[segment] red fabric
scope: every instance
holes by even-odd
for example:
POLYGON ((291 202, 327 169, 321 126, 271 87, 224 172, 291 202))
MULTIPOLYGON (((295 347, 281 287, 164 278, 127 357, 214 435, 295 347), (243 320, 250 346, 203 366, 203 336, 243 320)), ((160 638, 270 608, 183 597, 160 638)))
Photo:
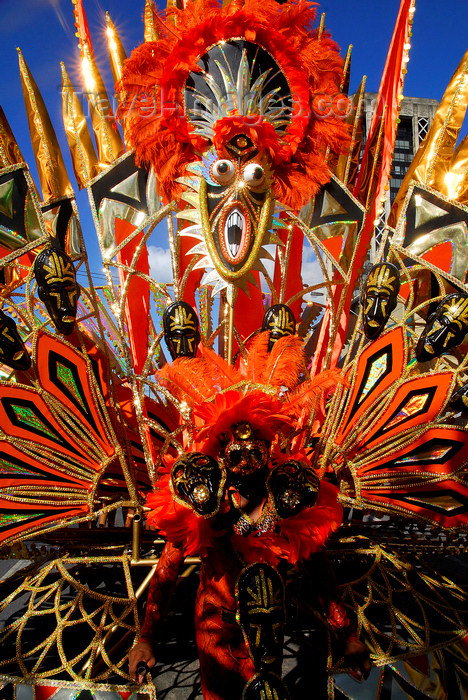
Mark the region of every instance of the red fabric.
POLYGON ((200 662, 201 680, 204 700, 240 700, 244 684, 256 672, 244 640, 240 626, 235 622, 236 602, 234 594, 236 580, 241 572, 242 567, 227 541, 221 540, 216 549, 211 551, 209 555, 203 558, 200 574, 200 583, 197 596, 195 618, 197 644, 200 662))
MULTIPOLYGON (((383 135, 382 158, 379 175, 378 186, 373 207, 370 211, 371 223, 374 221, 378 205, 379 206, 390 171, 398 122, 399 108, 399 98, 403 85, 403 59, 405 55, 404 45, 408 42, 408 34, 411 26, 410 13, 414 4, 414 0, 401 0, 399 11, 384 69, 371 123, 362 159, 363 164, 369 156, 375 133, 379 131, 383 111, 385 106, 383 135)), ((359 192, 363 171, 362 165, 354 191, 355 195, 359 192)))
MULTIPOLYGON (((345 336, 348 316, 356 282, 362 270, 377 216, 389 177, 398 123, 399 105, 399 95, 402 91, 404 74, 403 74, 405 50, 404 46, 408 41, 411 22, 411 10, 415 0, 401 0, 400 7, 384 69, 373 115, 361 163, 361 167, 354 191, 355 196, 360 190, 367 160, 374 157, 370 149, 375 147, 376 138, 381 126, 382 115, 384 106, 382 141, 380 152, 380 163, 375 174, 374 190, 363 229, 354 256, 350 277, 331 359, 331 366, 335 366, 339 358, 345 336)), ((314 367, 320 372, 329 340, 329 327, 327 327, 314 361, 314 367)), ((335 293, 334 308, 337 308, 343 289, 337 286, 335 293)))
MULTIPOLYGON (((136 374, 141 374, 147 355, 149 319, 149 282, 138 274, 133 274, 130 281, 125 302, 125 313, 133 365, 136 374)), ((136 272, 149 276, 149 263, 146 245, 144 245, 137 260, 133 263, 135 252, 142 239, 144 233, 143 231, 126 244, 116 255, 118 262, 128 267, 133 266, 136 272)), ((115 230, 116 244, 118 245, 125 240, 135 231, 137 227, 123 219, 115 218, 115 230)), ((128 277, 128 272, 119 267, 119 275, 121 288, 123 289, 128 277)))
MULTIPOLYGON (((327 610, 327 620, 329 624, 335 632, 341 632, 350 628, 351 627, 351 623, 345 607, 341 601, 334 600, 329 602, 327 610)), ((353 632, 356 639, 358 639, 357 635, 353 632)))
POLYGON ((53 696, 59 689, 59 686, 45 686, 38 684, 34 684, 34 694, 35 700, 47 700, 53 696))
POLYGON ((86 42, 90 52, 92 58, 94 59, 91 37, 89 29, 85 12, 83 7, 82 0, 77 0, 74 2, 75 24, 76 28, 78 32, 80 40, 80 44, 86 42))
POLYGON ((147 600, 144 622, 141 629, 140 641, 152 644, 154 626, 164 615, 168 609, 178 576, 184 557, 182 549, 177 547, 170 542, 167 542, 159 559, 157 566, 150 583, 147 600))
MULTIPOLYGON (((256 270, 251 272, 256 280, 258 286, 248 284, 248 295, 240 289, 239 289, 234 308, 234 325, 240 336, 244 341, 261 326, 263 318, 263 305, 259 274, 256 270)), ((235 348, 239 347, 235 341, 235 348)))
MULTIPOLYGON (((287 230, 279 229, 277 232, 278 236, 283 242, 286 245, 290 236, 290 252, 288 265, 285 273, 286 281, 284 299, 286 303, 303 289, 302 270, 303 243, 304 235, 299 227, 295 226, 291 232, 287 230)), ((274 288, 279 296, 284 278, 281 267, 277 249, 275 261, 274 276, 274 288)), ((288 304, 292 310, 296 318, 299 318, 301 313, 302 299, 299 298, 292 303, 288 304)), ((305 280, 305 284, 311 281, 305 280)), ((281 218, 285 218, 282 214, 281 218)))

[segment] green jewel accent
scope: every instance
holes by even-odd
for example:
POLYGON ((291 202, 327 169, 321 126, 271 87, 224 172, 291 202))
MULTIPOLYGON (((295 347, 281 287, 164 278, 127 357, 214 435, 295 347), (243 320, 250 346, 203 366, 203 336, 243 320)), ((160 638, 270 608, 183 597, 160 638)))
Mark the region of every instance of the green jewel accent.
POLYGON ((73 396, 80 405, 82 409, 86 412, 86 406, 84 402, 72 372, 70 368, 65 366, 60 363, 57 363, 57 376, 59 380, 68 390, 73 396))
POLYGON ((3 527, 7 525, 12 524, 31 519, 33 517, 43 517, 45 513, 35 513, 31 512, 33 513, 27 515, 9 514, 4 513, 0 514, 0 527, 3 527))
POLYGON ((35 414, 32 409, 28 407, 19 406, 11 405, 18 419, 29 427, 41 432, 49 437, 55 441, 56 437, 42 422, 35 414))
POLYGON ((0 476, 4 476, 8 474, 18 474, 30 476, 37 476, 36 473, 26 468, 13 464, 6 460, 0 460, 0 476))

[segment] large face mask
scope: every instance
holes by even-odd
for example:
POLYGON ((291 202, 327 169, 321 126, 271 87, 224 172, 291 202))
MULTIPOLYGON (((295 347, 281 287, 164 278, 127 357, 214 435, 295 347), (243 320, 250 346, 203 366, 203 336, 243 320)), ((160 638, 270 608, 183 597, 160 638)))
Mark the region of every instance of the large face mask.
POLYGON ((270 352, 274 345, 279 339, 289 335, 294 335, 295 331, 295 318, 293 312, 287 305, 282 304, 278 304, 268 308, 263 318, 262 331, 270 331, 268 348, 270 352))
POLYGON ((210 517, 218 511, 225 480, 225 475, 214 458, 201 453, 194 453, 186 454, 175 462, 171 472, 171 485, 175 496, 189 506, 199 514, 205 517, 210 517))
POLYGON ((269 190, 270 178, 268 163, 264 159, 260 159, 248 137, 243 135, 238 135, 226 146, 227 156, 222 158, 207 158, 207 173, 200 186, 200 209, 204 239, 213 265, 222 279, 233 282, 246 276, 258 258, 270 223, 271 195, 269 190))
POLYGON ((25 348, 14 321, 10 318, 2 311, 0 311, 0 364, 4 364, 14 369, 23 371, 28 369, 31 365, 31 360, 29 355, 25 348))
POLYGON ((51 319, 58 331, 66 335, 70 335, 74 327, 77 309, 77 304, 80 292, 76 280, 75 268, 71 259, 64 252, 57 248, 51 247, 43 251, 37 256, 34 267, 34 272, 38 287, 38 296, 45 305, 51 319))
POLYGON ((317 498, 319 490, 319 480, 314 470, 306 465, 294 460, 291 460, 276 467, 270 474, 268 484, 273 497, 279 518, 284 518, 297 514, 302 508, 312 506, 315 502, 317 498))
POLYGON ((453 294, 446 297, 444 301, 440 303, 435 312, 428 319, 424 330, 419 339, 416 349, 416 356, 419 362, 426 361, 438 356, 461 343, 468 331, 468 294, 453 294))
POLYGON ((392 312, 396 306, 398 293, 400 288, 400 283, 399 272, 395 265, 388 263, 382 263, 374 266, 371 270, 366 280, 361 299, 361 303, 363 307, 363 321, 365 334, 368 339, 373 339, 377 338, 384 328, 392 312))
POLYGON ((187 302, 174 302, 168 306, 164 313, 163 319, 164 337, 172 358, 175 359, 182 357, 195 357, 200 338, 198 318, 193 308, 187 302))
POLYGON ((284 584, 278 572, 269 565, 257 563, 243 569, 237 583, 236 589, 237 609, 237 619, 242 629, 244 637, 257 670, 273 671, 277 673, 281 673, 281 668, 283 649, 283 628, 285 619, 284 596, 284 584))

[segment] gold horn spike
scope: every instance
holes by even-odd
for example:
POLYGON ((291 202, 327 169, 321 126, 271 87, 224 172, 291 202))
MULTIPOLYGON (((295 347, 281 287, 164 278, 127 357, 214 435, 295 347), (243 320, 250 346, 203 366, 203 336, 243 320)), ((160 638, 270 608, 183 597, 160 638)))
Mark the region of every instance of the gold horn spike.
POLYGON ((351 65, 352 45, 349 45, 347 53, 345 59, 343 69, 343 77, 340 86, 340 90, 343 94, 348 95, 349 91, 350 77, 351 65))
POLYGON ((325 13, 322 13, 321 16, 319 26, 317 32, 317 37, 319 40, 322 36, 325 28, 325 13))
POLYGON ((116 86, 121 79, 123 64, 127 57, 124 47, 113 23, 108 12, 106 12, 107 35, 108 43, 108 47, 111 67, 114 83, 116 86))
POLYGON ((153 0, 145 0, 144 19, 144 42, 156 41, 160 39, 160 34, 157 23, 155 20, 155 11, 154 4, 153 0))
POLYGON ((24 59, 20 49, 18 48, 19 61, 22 86, 33 150, 36 161, 44 202, 54 199, 74 195, 54 129, 40 92, 24 59))
POLYGON ((0 105, 0 167, 6 167, 24 162, 24 159, 3 110, 0 105))
POLYGON ((428 133, 419 148, 409 168, 393 204, 388 221, 389 226, 395 226, 402 208, 411 179, 439 190, 443 193, 447 193, 446 180, 446 175, 449 170, 455 144, 464 118, 468 96, 468 50, 455 72, 446 90, 438 108, 428 133))
POLYGON ((103 81, 94 59, 91 48, 86 40, 82 40, 81 46, 82 50, 81 64, 90 111, 94 134, 96 140, 100 169, 104 170, 126 151, 119 133, 115 128, 115 120, 108 95, 103 81))
POLYGON ((366 76, 363 76, 361 83, 353 98, 352 108, 346 120, 352 127, 352 135, 351 146, 348 153, 344 154, 339 157, 335 171, 335 175, 348 187, 352 189, 356 181, 359 169, 360 156, 363 138, 363 102, 365 93, 366 81, 366 76))
POLYGON ((69 77, 62 61, 61 65, 62 75, 62 98, 64 126, 70 150, 75 175, 80 189, 86 187, 90 180, 97 176, 100 170, 96 154, 81 103, 71 84, 69 77))

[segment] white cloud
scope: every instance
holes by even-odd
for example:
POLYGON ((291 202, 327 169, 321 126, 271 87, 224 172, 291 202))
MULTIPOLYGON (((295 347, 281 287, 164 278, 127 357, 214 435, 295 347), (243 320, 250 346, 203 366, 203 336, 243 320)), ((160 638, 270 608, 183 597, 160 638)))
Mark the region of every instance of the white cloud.
MULTIPOLYGON (((311 247, 304 247, 303 251, 302 266, 301 272, 304 285, 308 286, 312 286, 320 284, 324 281, 321 265, 314 251, 311 247)), ((306 295, 306 300, 313 300, 320 303, 324 303, 323 295, 317 296, 317 293, 320 294, 320 288, 310 295, 306 295)))
POLYGON ((170 249, 148 245, 148 251, 150 271, 150 276, 158 283, 162 284, 172 282, 173 280, 170 249))

